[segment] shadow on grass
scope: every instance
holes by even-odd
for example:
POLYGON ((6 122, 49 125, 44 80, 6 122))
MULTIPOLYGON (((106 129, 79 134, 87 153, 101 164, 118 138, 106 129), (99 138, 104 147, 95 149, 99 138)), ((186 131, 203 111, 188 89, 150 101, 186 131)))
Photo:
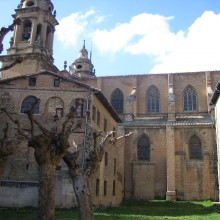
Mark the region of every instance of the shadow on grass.
MULTIPOLYGON (((172 217, 185 216, 206 216, 211 215, 215 213, 218 215, 220 220, 220 207, 214 206, 213 206, 211 201, 195 202, 171 202, 159 200, 155 200, 157 201, 125 201, 120 207, 116 208, 112 208, 100 209, 96 210, 95 214, 100 217, 103 213, 105 217, 109 217, 114 215, 115 217, 120 218, 120 216, 125 216, 129 217, 136 216, 147 216, 152 216, 150 217, 157 216, 161 217, 164 216, 172 217)), ((129 219, 131 218, 127 218, 125 219, 129 219)), ((105 218, 108 219, 110 218, 105 218)))
MULTIPOLYGON (((211 201, 195 202, 170 202, 161 200, 149 201, 135 201, 124 201, 120 207, 114 208, 113 207, 102 209, 96 209, 94 214, 95 216, 95 220, 113 220, 117 219, 126 220, 148 219, 152 220, 165 219, 190 219, 197 220, 204 219, 215 220, 220 219, 220 207, 216 206, 213 206, 211 201)), ((30 208, 26 208, 24 209, 0 209, 0 219, 5 220, 36 220, 36 209, 30 208)), ((78 208, 73 208, 71 209, 57 209, 55 215, 55 220, 78 220, 78 208)))

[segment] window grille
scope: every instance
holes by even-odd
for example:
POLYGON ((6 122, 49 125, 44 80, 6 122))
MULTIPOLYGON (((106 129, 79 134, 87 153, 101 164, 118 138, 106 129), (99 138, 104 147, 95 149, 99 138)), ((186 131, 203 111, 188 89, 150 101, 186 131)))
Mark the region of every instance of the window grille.
POLYGON ((147 137, 145 136, 143 136, 139 139, 138 144, 138 160, 143 161, 150 161, 150 143, 147 137))
POLYGON ((152 87, 151 85, 147 92, 147 112, 150 113, 154 113, 159 112, 160 106, 160 96, 158 88, 156 86, 152 85, 152 87))
POLYGON ((188 86, 184 91, 184 111, 187 112, 193 112, 197 111, 197 98, 195 90, 190 86, 188 86))
POLYGON ((122 114, 124 111, 124 105, 123 107, 124 103, 123 104, 124 100, 123 94, 121 90, 117 88, 112 94, 111 99, 111 103, 113 107, 118 114, 122 114))

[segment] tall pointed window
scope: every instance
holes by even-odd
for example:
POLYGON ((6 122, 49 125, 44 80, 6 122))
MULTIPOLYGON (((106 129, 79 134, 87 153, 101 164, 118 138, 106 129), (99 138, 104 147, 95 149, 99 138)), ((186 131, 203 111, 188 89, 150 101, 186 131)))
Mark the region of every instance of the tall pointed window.
POLYGON ((115 110, 118 114, 122 114, 124 111, 124 98, 123 94, 121 90, 117 88, 112 94, 111 97, 111 103, 115 110))
POLYGON ((184 111, 187 112, 193 112, 197 111, 197 98, 196 93, 192 86, 190 86, 190 85, 186 87, 184 91, 184 111))
POLYGON ((189 151, 190 159, 202 160, 202 144, 200 138, 196 135, 194 135, 190 138, 189 143, 189 151))
POLYGON ((138 160, 145 161, 150 161, 150 143, 148 138, 144 135, 139 139, 137 149, 137 152, 138 160))
POLYGON ((21 107, 21 113, 25 113, 32 108, 32 107, 35 103, 34 110, 34 114, 39 114, 39 100, 37 104, 35 104, 37 100, 37 98, 33 96, 31 96, 27 97, 27 98, 23 100, 21 107))
POLYGON ((154 113, 159 112, 160 106, 160 96, 158 88, 156 86, 152 85, 147 91, 147 112, 150 113, 154 113))

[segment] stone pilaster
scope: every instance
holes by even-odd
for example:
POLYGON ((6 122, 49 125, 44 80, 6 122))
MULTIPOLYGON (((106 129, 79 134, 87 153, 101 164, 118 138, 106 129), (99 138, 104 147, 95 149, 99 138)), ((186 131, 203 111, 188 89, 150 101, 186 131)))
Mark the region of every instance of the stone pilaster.
POLYGON ((175 143, 174 128, 173 126, 167 125, 166 130, 166 138, 167 156, 167 185, 166 200, 170 201, 174 201, 176 200, 175 181, 175 143))
POLYGON ((136 100, 136 87, 134 87, 131 92, 127 99, 127 103, 124 115, 125 115, 125 121, 133 121, 134 117, 134 107, 136 100))

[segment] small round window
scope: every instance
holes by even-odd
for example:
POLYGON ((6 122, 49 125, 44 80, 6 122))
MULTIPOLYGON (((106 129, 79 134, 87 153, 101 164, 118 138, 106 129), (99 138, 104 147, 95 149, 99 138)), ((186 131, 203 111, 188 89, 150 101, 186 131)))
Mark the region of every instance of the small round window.
POLYGON ((83 66, 79 64, 78 66, 77 64, 77 69, 81 69, 82 67, 83 66))
POLYGON ((32 1, 28 1, 26 4, 27 7, 31 7, 34 6, 34 2, 32 1))

